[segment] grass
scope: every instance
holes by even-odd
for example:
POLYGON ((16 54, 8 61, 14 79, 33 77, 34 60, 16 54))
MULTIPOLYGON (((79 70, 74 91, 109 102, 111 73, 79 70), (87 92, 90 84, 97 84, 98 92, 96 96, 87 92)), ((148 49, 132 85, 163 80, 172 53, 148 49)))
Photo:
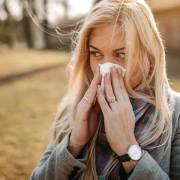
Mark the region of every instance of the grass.
POLYGON ((1 78, 6 77, 13 74, 26 72, 29 71, 43 67, 47 67, 50 65, 61 63, 65 63, 71 57, 66 52, 52 51, 47 51, 29 50, 26 50, 22 51, 13 51, 9 53, 0 53, 1 58, 0 65, 0 76, 1 78))
MULTIPOLYGON (((27 180, 33 170, 37 164, 49 142, 51 135, 49 129, 53 122, 59 102, 66 90, 65 66, 59 66, 56 68, 35 74, 30 75, 0 86, 0 142, 0 180, 27 180)), ((49 51, 38 51, 30 50, 32 51, 14 52, 9 52, 8 54, 2 53, 0 54, 1 58, 0 64, 0 77, 4 77, 13 74, 27 71, 58 63, 66 64, 70 56, 64 53, 49 51), (1 65, 5 68, 3 69, 1 65)), ((179 63, 174 56, 170 57, 171 61, 168 65, 168 73, 170 78, 173 83, 173 89, 180 92, 180 80, 178 75, 179 69, 177 69, 179 63), (176 70, 171 66, 175 63, 176 70)))
MULTIPOLYGON (((49 141, 50 134, 49 129, 53 122, 54 116, 55 116, 58 104, 61 98, 65 93, 66 89, 65 66, 60 66, 60 67, 40 73, 29 76, 11 83, 0 86, 0 142, 0 180, 26 180, 29 176, 41 156, 49 141)), ((58 57, 60 62, 67 62, 68 56, 63 53, 49 52, 48 56, 53 63, 58 62, 58 57)), ((41 57, 43 59, 47 58, 47 52, 41 53, 43 52, 30 51, 29 54, 33 53, 34 58, 37 60, 41 57)), ((26 61, 28 69, 37 68, 33 63, 33 66, 29 60, 26 61)), ((41 66, 45 66, 49 63, 44 63, 41 59, 41 66)), ((8 66, 7 70, 13 68, 8 66)), ((20 68, 19 71, 24 70, 20 68)), ((22 59, 18 62, 21 63, 22 59)), ((10 52, 8 56, 10 57, 10 52)))

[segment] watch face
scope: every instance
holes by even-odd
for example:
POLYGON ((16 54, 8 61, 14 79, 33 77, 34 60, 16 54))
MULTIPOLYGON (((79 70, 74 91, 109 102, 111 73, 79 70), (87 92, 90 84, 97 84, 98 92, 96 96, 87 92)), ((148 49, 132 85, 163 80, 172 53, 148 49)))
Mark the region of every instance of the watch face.
POLYGON ((128 150, 128 154, 132 160, 139 160, 141 158, 142 152, 141 148, 137 145, 134 145, 130 146, 128 150))

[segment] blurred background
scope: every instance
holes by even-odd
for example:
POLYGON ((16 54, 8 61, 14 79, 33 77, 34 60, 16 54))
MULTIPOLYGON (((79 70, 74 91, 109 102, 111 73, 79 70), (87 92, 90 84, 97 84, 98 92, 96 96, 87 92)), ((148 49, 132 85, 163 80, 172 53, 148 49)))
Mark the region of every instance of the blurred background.
MULTIPOLYGON (((92 0, 11 0, 0 0, 0 143, 0 180, 24 180, 28 178, 35 167, 50 140, 51 135, 50 128, 53 122, 56 112, 58 104, 65 93, 67 86, 65 73, 65 69, 70 57, 70 33, 74 26, 73 24, 86 15, 96 1, 92 0), (65 35, 57 34, 54 29, 58 27, 63 27, 58 30, 65 35), (29 16, 33 13, 33 17, 29 16)), ((167 74, 172 87, 175 91, 180 92, 180 0, 146 0, 153 11, 158 27, 165 42, 167 58, 167 74)))

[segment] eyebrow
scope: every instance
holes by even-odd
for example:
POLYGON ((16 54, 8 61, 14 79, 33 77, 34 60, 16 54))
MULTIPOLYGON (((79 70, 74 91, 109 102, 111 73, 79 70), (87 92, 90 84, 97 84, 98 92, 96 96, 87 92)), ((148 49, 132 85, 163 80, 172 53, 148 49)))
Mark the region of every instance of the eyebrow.
MULTIPOLYGON (((122 47, 122 48, 115 49, 114 52, 126 49, 126 47, 122 47)), ((101 50, 91 45, 88 46, 96 50, 101 51, 101 50)))

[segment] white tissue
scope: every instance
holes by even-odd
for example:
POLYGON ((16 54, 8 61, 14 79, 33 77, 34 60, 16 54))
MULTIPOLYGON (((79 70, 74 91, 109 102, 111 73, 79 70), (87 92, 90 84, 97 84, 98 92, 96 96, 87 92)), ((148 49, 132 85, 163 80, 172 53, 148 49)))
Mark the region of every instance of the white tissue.
POLYGON ((126 70, 127 69, 125 69, 119 65, 117 64, 109 63, 106 63, 102 64, 98 64, 100 68, 100 72, 102 75, 101 87, 104 94, 104 77, 107 72, 110 72, 111 67, 115 66, 116 68, 120 68, 122 72, 122 76, 124 77, 126 70))

